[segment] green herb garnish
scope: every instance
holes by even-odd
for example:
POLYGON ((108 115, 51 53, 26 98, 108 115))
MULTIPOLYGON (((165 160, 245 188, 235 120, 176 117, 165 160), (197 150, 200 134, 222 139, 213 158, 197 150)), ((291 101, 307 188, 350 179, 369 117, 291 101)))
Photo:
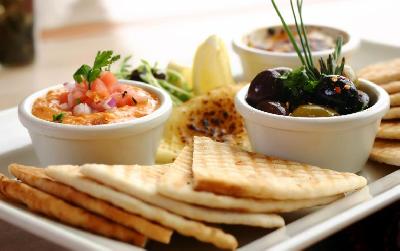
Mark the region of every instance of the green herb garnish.
POLYGON ((312 93, 318 85, 322 78, 327 75, 340 75, 342 74, 345 62, 344 57, 339 65, 338 63, 340 57, 343 41, 342 37, 338 37, 334 51, 325 62, 322 58, 319 59, 320 69, 318 70, 314 65, 314 64, 305 26, 303 21, 302 10, 303 0, 296 0, 296 9, 292 0, 290 0, 291 8, 295 23, 295 27, 299 37, 300 43, 300 47, 297 43, 293 33, 288 26, 278 8, 274 0, 271 0, 274 8, 282 23, 283 27, 287 34, 302 64, 302 67, 283 75, 281 78, 283 81, 284 86, 290 93, 293 98, 298 98, 305 92, 312 93))
POLYGON ((52 115, 53 121, 54 122, 62 123, 62 120, 65 115, 65 113, 61 112, 62 113, 54 114, 52 115))
POLYGON ((122 59, 122 60, 117 71, 114 72, 115 76, 119 79, 126 79, 130 76, 131 72, 129 69, 131 68, 131 66, 128 62, 131 58, 132 56, 130 55, 126 57, 122 59))
POLYGON ((100 76, 101 72, 105 70, 109 71, 112 63, 120 59, 120 55, 113 55, 113 51, 109 50, 111 51, 98 51, 97 55, 96 56, 92 67, 88 65, 84 64, 75 72, 73 76, 74 80, 78 83, 80 83, 85 80, 88 82, 88 86, 90 90, 91 83, 100 76))

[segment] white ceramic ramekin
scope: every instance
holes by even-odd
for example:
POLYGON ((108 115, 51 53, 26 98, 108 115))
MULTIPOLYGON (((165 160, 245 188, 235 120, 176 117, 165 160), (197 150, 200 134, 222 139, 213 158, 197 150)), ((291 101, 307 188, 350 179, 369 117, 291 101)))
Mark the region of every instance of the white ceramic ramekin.
POLYGON ((163 90, 138 81, 120 80, 119 82, 123 84, 127 84, 139 87, 155 94, 160 98, 160 107, 152 113, 143 117, 134 119, 124 122, 92 126, 82 125, 74 125, 55 123, 43 120, 33 116, 31 112, 33 103, 37 98, 45 95, 50 90, 62 87, 62 84, 39 91, 25 98, 18 108, 19 121, 27 128, 31 138, 34 149, 42 165, 65 164, 101 163, 112 164, 154 164, 156 151, 162 136, 164 125, 172 110, 172 102, 168 94, 163 90))
MULTIPOLYGON (((265 34, 268 28, 275 28, 281 25, 275 25, 256 29, 238 37, 233 40, 233 50, 239 55, 243 69, 243 80, 249 81, 255 77, 261 71, 269 68, 282 67, 296 68, 301 65, 301 63, 296 53, 273 52, 256 48, 250 47, 247 45, 246 41, 249 35, 253 35, 256 36, 265 34)), ((344 38, 344 43, 342 48, 341 55, 346 58, 346 63, 350 63, 352 54, 359 48, 360 40, 355 34, 350 34, 350 32, 331 27, 319 25, 306 25, 306 27, 313 27, 321 30, 325 33, 333 37, 334 39, 340 35, 344 38)), ((320 57, 326 59, 333 51, 333 49, 312 52, 314 61, 317 62, 320 57)))
POLYGON ((245 99, 247 95, 249 85, 247 85, 238 92, 235 99, 235 106, 238 111, 244 118, 246 127, 253 151, 267 155, 314 165, 339 171, 354 172, 358 172, 365 165, 372 147, 381 119, 388 110, 390 105, 390 100, 388 94, 380 87, 366 80, 360 80, 359 88, 367 93, 374 104, 369 108, 363 111, 347 115, 343 115, 334 117, 323 117, 315 118, 282 116, 264 112, 256 109, 250 106, 245 99))

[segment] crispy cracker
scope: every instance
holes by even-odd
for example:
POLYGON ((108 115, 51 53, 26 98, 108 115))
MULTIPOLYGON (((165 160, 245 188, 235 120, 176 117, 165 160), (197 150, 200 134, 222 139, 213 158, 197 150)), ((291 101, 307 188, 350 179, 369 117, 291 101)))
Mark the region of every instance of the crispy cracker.
POLYGON ((393 107, 400 106, 400 93, 397 93, 389 95, 390 97, 390 106, 393 107))
POLYGON ((36 189, 30 186, 15 180, 9 179, 0 173, 0 189, 4 195, 15 200, 17 200, 24 204, 32 211, 40 213, 68 224, 82 228, 91 232, 116 239, 143 247, 146 245, 146 237, 140 234, 135 231, 109 221, 103 218, 78 207, 73 206, 51 195, 36 189))
POLYGON ((248 213, 242 212, 235 212, 217 209, 202 207, 186 203, 160 195, 157 191, 157 185, 164 172, 171 166, 156 165, 152 166, 126 165, 109 165, 88 164, 81 166, 81 173, 87 177, 114 188, 124 193, 129 194, 148 203, 155 205, 182 216, 192 219, 212 223, 235 224, 254 226, 267 228, 271 228, 284 226, 284 221, 281 216, 274 214, 248 213))
POLYGON ((169 243, 172 234, 171 230, 151 222, 139 216, 128 213, 102 200, 100 200, 55 181, 45 174, 45 169, 15 164, 11 164, 9 167, 9 172, 22 181, 27 184, 50 194, 102 216, 110 220, 135 230, 151 239, 164 243, 169 243))
POLYGON ((364 78, 369 80, 377 84, 385 84, 393 81, 397 81, 400 80, 400 58, 398 58, 393 60, 370 65, 362 69, 357 73, 360 78, 364 78))
POLYGON ((204 242, 211 243, 220 248, 225 249, 235 249, 238 244, 236 239, 231 235, 225 233, 220 229, 202 224, 202 223, 186 219, 182 217, 171 213, 159 207, 154 206, 144 202, 126 194, 122 193, 84 177, 80 172, 80 168, 77 166, 51 166, 46 169, 46 174, 57 181, 69 185, 82 192, 89 194, 94 197, 107 201, 112 204, 122 208, 129 212, 140 215, 143 217, 175 230, 179 233, 186 236, 190 236, 204 242))
POLYGON ((379 162, 391 165, 400 166, 400 142, 392 140, 384 140, 376 139, 372 150, 370 154, 370 159, 379 162))
POLYGON ((306 200, 261 200, 246 198, 240 198, 216 194, 203 191, 195 191, 192 186, 193 178, 192 169, 192 147, 186 146, 178 156, 173 165, 167 169, 165 173, 161 178, 157 187, 158 192, 168 197, 185 202, 204 206, 247 212, 271 213, 286 212, 291 212, 303 208, 326 204, 343 197, 339 195, 306 200))
POLYGON ((229 142, 240 146, 245 149, 250 149, 250 145, 241 115, 237 112, 234 106, 234 98, 236 93, 243 85, 230 85, 214 89, 207 93, 193 98, 178 107, 175 107, 165 127, 163 139, 160 145, 157 155, 157 163, 165 163, 172 162, 176 157, 184 146, 192 143, 193 136, 205 136, 210 137, 218 141, 229 142))
POLYGON ((383 118, 384 119, 386 120, 391 119, 400 119, 400 107, 391 107, 389 111, 387 112, 383 118))
POLYGON ((390 82, 386 84, 381 85, 381 87, 385 90, 390 94, 399 93, 400 91, 400 81, 392 81, 394 82, 390 82))
POLYGON ((338 172, 292 161, 287 161, 258 154, 248 152, 228 144, 215 142, 208 138, 204 137, 195 137, 194 142, 193 162, 194 188, 199 190, 234 196, 264 199, 276 199, 280 200, 289 199, 308 199, 336 195, 358 189, 366 185, 366 179, 353 173, 338 172))
POLYGON ((380 127, 377 134, 377 138, 388 139, 400 139, 400 123, 397 121, 389 121, 391 122, 386 121, 382 121, 380 125, 380 127))

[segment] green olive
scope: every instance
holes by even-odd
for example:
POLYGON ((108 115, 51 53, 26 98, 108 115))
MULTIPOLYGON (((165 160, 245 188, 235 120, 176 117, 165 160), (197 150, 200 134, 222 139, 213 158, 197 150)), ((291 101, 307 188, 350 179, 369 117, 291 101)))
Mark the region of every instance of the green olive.
POLYGON ((333 109, 317 105, 302 105, 298 107, 290 114, 290 116, 299 117, 330 117, 338 115, 338 113, 334 110, 333 109))

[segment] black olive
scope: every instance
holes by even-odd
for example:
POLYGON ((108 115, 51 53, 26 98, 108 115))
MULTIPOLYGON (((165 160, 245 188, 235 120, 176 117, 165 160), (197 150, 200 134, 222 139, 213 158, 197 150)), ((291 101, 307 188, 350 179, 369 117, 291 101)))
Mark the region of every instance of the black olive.
POLYGON ((280 102, 273 101, 267 100, 263 100, 257 104, 255 108, 262 111, 270 113, 279 115, 283 115, 285 116, 289 114, 286 108, 284 103, 280 102))
POLYGON ((366 97, 364 95, 366 93, 360 95, 353 82, 347 78, 343 76, 335 75, 330 75, 322 78, 321 83, 318 85, 316 93, 314 97, 316 103, 320 105, 324 105, 333 108, 341 114, 346 114, 353 113, 359 111, 363 109, 363 101, 366 97))
POLYGON ((277 70, 273 69, 269 69, 263 71, 256 75, 256 77, 252 80, 248 90, 248 94, 247 95, 246 100, 250 105, 254 107, 263 100, 267 100, 284 101, 282 100, 284 96, 282 79, 281 81, 281 73, 277 70))
POLYGON ((369 107, 370 98, 369 97, 366 93, 360 90, 358 90, 358 100, 359 100, 361 104, 361 109, 359 110, 363 110, 369 107))
POLYGON ((166 74, 160 70, 158 69, 152 69, 152 72, 153 76, 157 79, 166 80, 166 74))
POLYGON ((143 81, 140 76, 140 74, 138 70, 136 69, 134 70, 133 70, 129 78, 130 80, 139 81, 143 81))

